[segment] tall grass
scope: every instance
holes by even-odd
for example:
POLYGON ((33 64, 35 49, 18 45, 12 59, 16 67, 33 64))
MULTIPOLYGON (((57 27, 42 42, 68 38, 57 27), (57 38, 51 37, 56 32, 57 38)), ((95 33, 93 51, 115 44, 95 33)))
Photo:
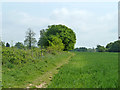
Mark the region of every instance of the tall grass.
POLYGON ((62 68, 60 70, 58 74, 57 73, 48 87, 49 88, 114 88, 118 87, 118 57, 118 53, 97 53, 79 52, 75 52, 76 54, 75 56, 71 58, 70 62, 62 68))
POLYGON ((2 80, 3 88, 26 88, 28 84, 30 84, 36 79, 40 77, 46 72, 47 72, 53 68, 57 67, 57 65, 58 65, 62 62, 64 62, 64 59, 68 58, 69 55, 70 57, 70 53, 65 52, 57 53, 56 55, 48 54, 47 53, 42 57, 37 57, 40 55, 36 55, 36 51, 33 52, 34 58, 32 55, 31 57, 31 52, 22 50, 18 50, 14 49, 14 51, 9 48, 5 48, 5 50, 3 49, 4 52, 3 57, 2 75, 2 80), (26 62, 22 63, 21 63, 21 59, 26 62), (10 60, 14 60, 14 62, 10 62, 10 60), (13 53, 16 52, 18 53, 13 53), (24 55, 24 59, 23 57, 24 55), (19 63, 16 63, 17 62, 19 63))

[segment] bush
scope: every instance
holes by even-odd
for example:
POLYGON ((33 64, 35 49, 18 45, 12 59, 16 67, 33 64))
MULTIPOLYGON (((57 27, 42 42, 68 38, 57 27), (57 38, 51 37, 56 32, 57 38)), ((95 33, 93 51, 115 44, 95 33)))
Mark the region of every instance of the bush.
MULTIPOLYGON (((38 59, 39 61, 41 54, 41 50, 38 48, 33 49, 29 50, 30 49, 26 50, 14 48, 10 48, 6 47, 2 49, 2 64, 8 66, 9 67, 13 67, 8 64, 16 64, 14 65, 23 64, 29 62, 37 62, 38 59)), ((44 54, 45 52, 45 50, 43 49, 44 54)))

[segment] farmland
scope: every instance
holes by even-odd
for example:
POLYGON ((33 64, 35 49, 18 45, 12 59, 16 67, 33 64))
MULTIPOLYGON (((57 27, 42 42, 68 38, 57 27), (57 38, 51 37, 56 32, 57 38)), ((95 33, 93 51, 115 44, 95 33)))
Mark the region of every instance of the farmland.
POLYGON ((118 53, 110 53, 104 52, 106 53, 102 53, 94 52, 96 53, 80 52, 75 52, 76 55, 70 59, 70 62, 68 64, 64 65, 64 67, 60 69, 59 73, 55 75, 52 82, 48 85, 48 88, 114 88, 118 87, 118 82, 117 84, 118 76, 118 53))
POLYGON ((29 50, 23 50, 14 48, 10 48, 4 47, 2 51, 3 58, 2 63, 3 64, 2 69, 2 82, 3 88, 52 88, 114 88, 118 87, 118 82, 117 84, 118 76, 118 53, 106 52, 66 52, 68 51, 57 52, 52 54, 45 52, 44 51, 44 56, 40 56, 40 50, 36 48, 37 49, 29 50))
POLYGON ((118 69, 118 55, 120 52, 120 34, 117 29, 118 23, 117 23, 119 15, 117 13, 120 3, 116 2, 105 2, 98 0, 101 2, 85 2, 81 0, 83 2, 79 2, 76 0, 71 0, 71 2, 65 1, 56 2, 45 0, 47 1, 27 3, 23 2, 1 2, 1 8, 2 12, 0 14, 2 22, 1 21, 3 32, 1 30, 0 33, 0 90, 6 88, 14 89, 15 88, 22 88, 26 89, 37 88, 70 88, 113 88, 117 89, 120 85, 118 82, 120 82, 118 77, 119 77, 118 73, 120 72, 118 69))

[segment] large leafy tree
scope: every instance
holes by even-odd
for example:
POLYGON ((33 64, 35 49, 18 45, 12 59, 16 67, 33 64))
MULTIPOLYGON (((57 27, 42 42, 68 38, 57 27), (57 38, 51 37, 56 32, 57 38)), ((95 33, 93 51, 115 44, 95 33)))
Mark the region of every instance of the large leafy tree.
POLYGON ((61 25, 54 25, 48 26, 48 29, 43 30, 40 32, 41 36, 39 41, 38 44, 38 45, 42 45, 46 47, 49 46, 49 37, 52 35, 57 37, 62 40, 62 42, 64 45, 64 50, 70 50, 74 49, 74 46, 76 42, 76 36, 72 29, 68 28, 67 26, 63 25, 59 24, 61 25))
POLYGON ((30 50, 32 46, 34 46, 37 41, 36 40, 34 37, 35 37, 35 33, 29 28, 27 32, 26 31, 26 36, 24 42, 24 44, 28 46, 29 48, 30 50))

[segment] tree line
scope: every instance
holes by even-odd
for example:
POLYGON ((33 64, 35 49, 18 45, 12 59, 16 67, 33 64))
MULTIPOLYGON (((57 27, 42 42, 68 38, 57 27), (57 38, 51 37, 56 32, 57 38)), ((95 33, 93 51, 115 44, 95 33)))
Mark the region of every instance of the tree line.
MULTIPOLYGON (((35 33, 29 28, 27 32, 26 33, 25 39, 24 41, 24 45, 22 42, 18 42, 13 46, 11 46, 11 47, 15 47, 19 49, 23 49, 27 48, 29 49, 37 47, 44 48, 48 50, 49 51, 54 50, 59 51, 63 50, 61 51, 66 51, 74 49, 74 46, 76 42, 76 36, 72 29, 71 29, 64 25, 58 24, 60 25, 51 25, 51 26, 49 25, 47 29, 44 29, 40 30, 40 37, 38 43, 35 37, 35 33)), ((1 42, 1 44, 3 47, 7 46, 5 47, 10 47, 10 46, 10 45, 7 41, 6 46, 4 42, 1 42)))
POLYGON ((73 49, 72 51, 86 52, 120 52, 120 40, 119 40, 112 42, 108 43, 105 47, 101 45, 97 45, 97 48, 91 48, 81 47, 73 49))
POLYGON ((104 46, 98 45, 97 46, 96 50, 99 52, 120 52, 120 40, 119 40, 112 42, 108 43, 104 48, 104 46))
MULTIPOLYGON (((58 24, 60 25, 49 25, 47 29, 44 29, 40 30, 40 37, 38 43, 35 37, 35 35, 34 31, 29 28, 28 27, 28 32, 27 30, 25 38, 24 43, 20 42, 18 42, 13 46, 10 47, 12 47, 15 47, 19 49, 28 49, 40 47, 42 49, 44 48, 45 49, 49 52, 54 51, 71 51, 88 52, 120 52, 120 40, 116 40, 118 41, 108 43, 105 47, 100 45, 97 45, 97 48, 89 48, 83 47, 75 48, 74 50, 74 46, 76 42, 76 35, 73 31, 73 30, 64 25, 58 24)), ((6 43, 6 46, 4 42, 0 42, 1 46, 6 47, 4 46, 9 47, 11 46, 10 45, 9 43, 6 43)))

